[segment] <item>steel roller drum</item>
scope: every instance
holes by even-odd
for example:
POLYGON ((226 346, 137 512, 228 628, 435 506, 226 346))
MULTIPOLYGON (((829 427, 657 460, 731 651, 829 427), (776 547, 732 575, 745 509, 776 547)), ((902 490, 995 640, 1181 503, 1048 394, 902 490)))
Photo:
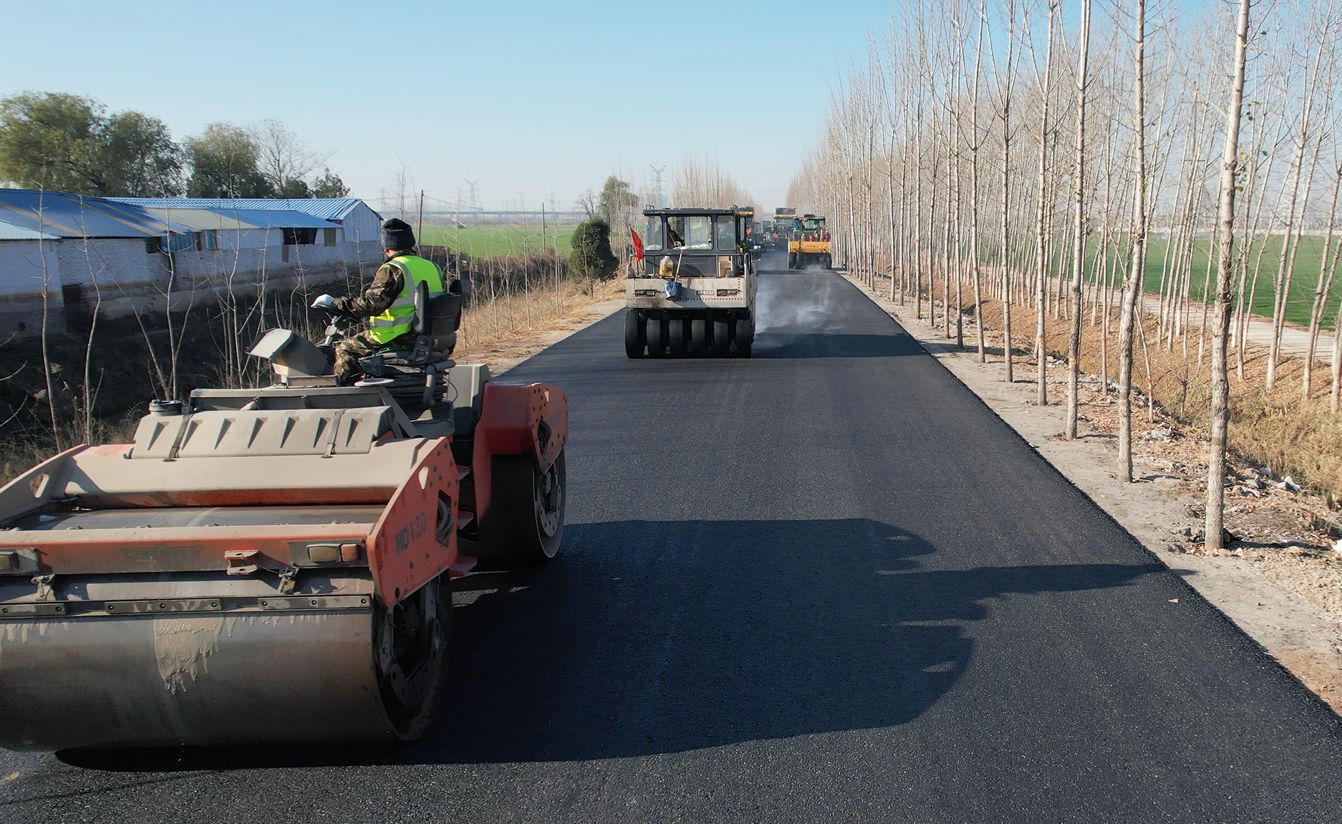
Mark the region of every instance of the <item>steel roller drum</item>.
MULTIPOLYGON (((15 750, 90 747, 208 746, 247 742, 303 742, 407 738, 405 723, 393 723, 383 694, 394 687, 378 669, 380 610, 374 608, 371 580, 352 578, 309 581, 300 592, 281 597, 256 581, 155 580, 72 582, 67 592, 107 607, 156 608, 132 597, 147 590, 166 607, 185 604, 218 611, 55 618, 49 616, 0 619, 0 746, 15 750)), ((395 689, 406 689, 400 673, 395 689)), ((439 662, 446 650, 434 650, 439 662)))

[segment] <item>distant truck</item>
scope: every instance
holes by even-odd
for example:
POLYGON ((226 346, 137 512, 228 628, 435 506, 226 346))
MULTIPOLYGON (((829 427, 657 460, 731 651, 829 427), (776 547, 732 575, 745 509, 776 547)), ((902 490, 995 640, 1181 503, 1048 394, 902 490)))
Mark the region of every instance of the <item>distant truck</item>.
POLYGON ((788 245, 788 269, 801 269, 813 265, 818 265, 826 269, 832 268, 832 260, 830 234, 826 228, 826 218, 811 214, 805 214, 800 218, 794 219, 788 245))
POLYGON ((754 338, 757 283, 751 244, 746 232, 749 210, 734 208, 726 209, 645 209, 646 233, 642 241, 643 256, 631 270, 626 289, 625 347, 628 358, 695 357, 750 357, 754 338))

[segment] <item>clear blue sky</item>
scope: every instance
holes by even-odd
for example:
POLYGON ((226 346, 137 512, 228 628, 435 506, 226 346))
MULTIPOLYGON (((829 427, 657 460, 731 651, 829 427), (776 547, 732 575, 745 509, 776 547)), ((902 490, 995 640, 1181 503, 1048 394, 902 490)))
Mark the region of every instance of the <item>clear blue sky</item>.
POLYGON ((818 131, 831 84, 842 66, 864 51, 868 31, 886 31, 886 0, 600 2, 517 0, 424 3, 278 2, 187 3, 143 0, 121 3, 70 1, 54 6, 5 0, 3 14, 7 33, 0 96, 26 90, 67 92, 94 96, 113 110, 137 109, 165 120, 178 140, 220 120, 243 124, 267 118, 281 119, 315 146, 333 152, 329 162, 359 196, 374 201, 393 184, 401 164, 430 196, 454 202, 465 179, 479 180, 480 199, 487 208, 555 199, 565 206, 617 169, 641 187, 652 165, 673 167, 689 151, 709 155, 755 195, 758 207, 780 206, 789 180, 818 131))

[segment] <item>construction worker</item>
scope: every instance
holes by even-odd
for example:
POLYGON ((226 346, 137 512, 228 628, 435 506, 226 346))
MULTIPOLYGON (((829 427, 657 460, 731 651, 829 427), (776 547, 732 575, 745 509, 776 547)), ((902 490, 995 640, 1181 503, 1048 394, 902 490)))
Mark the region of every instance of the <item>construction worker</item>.
POLYGON ((312 303, 314 308, 334 309, 367 318, 368 329, 337 344, 334 371, 339 385, 350 385, 361 372, 359 360, 381 351, 412 348, 415 340, 411 329, 414 290, 419 282, 427 282, 430 297, 445 291, 441 273, 434 263, 415 255, 416 242, 412 228, 402 220, 391 218, 383 224, 381 232, 386 261, 379 267, 371 284, 361 297, 336 298, 323 294, 312 303))

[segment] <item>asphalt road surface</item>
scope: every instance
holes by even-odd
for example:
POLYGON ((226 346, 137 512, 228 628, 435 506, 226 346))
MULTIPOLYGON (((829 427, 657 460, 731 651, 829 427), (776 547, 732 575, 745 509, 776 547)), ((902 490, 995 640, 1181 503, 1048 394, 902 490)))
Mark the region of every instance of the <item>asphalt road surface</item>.
POLYGON ((1053 470, 887 317, 834 273, 770 271, 763 279, 755 359, 628 361, 617 314, 520 366, 510 377, 553 381, 568 390, 572 411, 569 524, 562 557, 538 572, 471 576, 458 588, 451 692, 426 739, 407 748, 262 749, 102 756, 0 754, 0 822, 451 822, 1335 821, 1342 808, 1342 733, 1328 710, 1053 470))

